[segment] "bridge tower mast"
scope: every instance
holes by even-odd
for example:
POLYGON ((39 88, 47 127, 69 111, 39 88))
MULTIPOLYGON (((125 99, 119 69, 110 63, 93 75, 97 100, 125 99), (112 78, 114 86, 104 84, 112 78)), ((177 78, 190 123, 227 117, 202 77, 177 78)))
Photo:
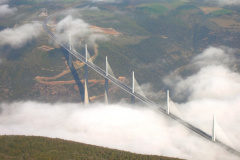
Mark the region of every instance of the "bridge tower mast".
POLYGON ((84 96, 84 104, 89 104, 88 88, 88 67, 86 63, 88 62, 87 54, 88 52, 87 48, 87 44, 85 44, 85 62, 86 62, 84 67, 85 73, 85 81, 84 96))
MULTIPOLYGON (((135 82, 134 70, 132 73, 132 93, 136 92, 135 91, 134 85, 135 87, 134 80, 135 82)), ((134 104, 135 102, 135 98, 132 94, 131 96, 131 103, 134 104)))
POLYGON ((213 116, 213 120, 212 133, 212 141, 216 142, 215 141, 215 137, 216 139, 215 135, 216 137, 215 128, 215 116, 213 116))
MULTIPOLYGON (((72 68, 72 64, 73 66, 72 61, 72 55, 69 51, 69 57, 68 62, 69 68, 72 68)), ((72 49, 72 43, 71 34, 70 32, 69 36, 70 50, 72 49)))
MULTIPOLYGON (((109 92, 108 91, 108 80, 109 79, 105 78, 105 103, 108 103, 109 92)), ((108 60, 106 55, 106 76, 108 76, 108 60)))
POLYGON ((169 90, 167 90, 167 106, 166 113, 169 114, 170 112, 170 102, 169 104, 170 100, 169 95, 169 90))

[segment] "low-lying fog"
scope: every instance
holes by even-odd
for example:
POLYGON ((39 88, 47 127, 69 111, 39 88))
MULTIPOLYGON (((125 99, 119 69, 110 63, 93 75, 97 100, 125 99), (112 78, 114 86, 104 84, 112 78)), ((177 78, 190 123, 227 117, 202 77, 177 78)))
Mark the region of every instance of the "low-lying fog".
MULTIPOLYGON (((146 154, 152 154, 189 159, 232 160, 239 159, 221 148, 191 132, 178 123, 171 120, 161 114, 146 107, 134 106, 122 103, 109 105, 98 103, 87 105, 67 103, 61 103, 51 104, 27 101, 27 102, 4 103, 0 104, 0 134, 31 135, 54 137, 107 147, 139 153, 146 154)), ((184 77, 178 75, 171 79, 165 78, 164 80, 171 89, 171 96, 180 100, 183 98, 188 101, 180 104, 171 102, 171 106, 177 108, 181 114, 182 118, 211 134, 212 124, 212 116, 215 115, 217 122, 217 129, 216 138, 230 145, 240 151, 240 129, 239 125, 240 121, 240 84, 240 75, 236 70, 236 65, 234 65, 237 61, 234 57, 234 53, 239 52, 225 47, 217 48, 210 47, 193 59, 190 66, 194 66, 195 73, 184 77)))

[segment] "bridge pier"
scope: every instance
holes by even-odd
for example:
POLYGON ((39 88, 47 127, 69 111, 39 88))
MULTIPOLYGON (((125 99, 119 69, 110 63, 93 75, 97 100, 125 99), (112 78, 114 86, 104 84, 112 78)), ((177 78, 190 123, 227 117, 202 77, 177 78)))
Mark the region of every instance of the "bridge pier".
MULTIPOLYGON (((135 80, 134 71, 132 73, 132 93, 136 92, 135 91, 135 87, 134 80, 135 80)), ((134 104, 135 102, 135 98, 132 94, 131 96, 131 103, 134 104)))
MULTIPOLYGON (((73 63, 72 62, 72 54, 69 52, 68 62, 69 68, 72 68, 73 63)), ((71 34, 69 34, 69 38, 70 50, 72 49, 72 45, 71 34)))
MULTIPOLYGON (((108 80, 109 79, 105 78, 105 102, 107 105, 108 101, 109 94, 108 89, 108 80)), ((106 55, 106 76, 108 76, 108 60, 106 55)))
POLYGON ((72 68, 73 65, 72 60, 72 56, 69 52, 69 63, 68 61, 69 68, 72 68))
POLYGON ((215 129, 215 116, 213 114, 213 120, 212 133, 212 141, 216 142, 215 141, 216 136, 215 129))
POLYGON ((85 84, 84 88, 85 86, 84 91, 84 104, 89 104, 88 88, 88 67, 86 63, 88 62, 87 55, 87 51, 88 53, 87 48, 87 44, 85 44, 85 63, 86 61, 84 68, 85 74, 84 78, 85 76, 85 84))
POLYGON ((169 116, 170 110, 170 101, 169 94, 169 90, 167 90, 167 105, 166 112, 169 116))

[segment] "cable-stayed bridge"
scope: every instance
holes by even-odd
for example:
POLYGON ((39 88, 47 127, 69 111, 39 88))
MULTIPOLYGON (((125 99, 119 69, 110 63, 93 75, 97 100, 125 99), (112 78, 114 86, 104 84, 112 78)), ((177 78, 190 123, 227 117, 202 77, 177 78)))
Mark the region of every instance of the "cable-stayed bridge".
MULTIPOLYGON (((167 106, 160 106, 160 105, 145 97, 144 95, 140 94, 134 90, 134 73, 133 71, 132 82, 132 87, 130 87, 120 81, 110 74, 108 74, 107 65, 107 58, 106 61, 106 71, 94 64, 90 61, 88 61, 87 50, 87 46, 86 49, 86 53, 85 57, 78 52, 67 42, 63 40, 59 39, 52 33, 48 27, 48 22, 54 17, 59 15, 72 8, 70 8, 60 11, 48 16, 45 20, 43 24, 43 27, 46 32, 62 47, 79 60, 85 63, 85 93, 86 95, 87 83, 87 67, 89 67, 105 78, 105 90, 106 88, 105 95, 108 95, 108 85, 107 87, 108 81, 110 81, 117 86, 125 91, 131 95, 132 102, 136 98, 149 107, 154 110, 161 113, 169 118, 170 118, 178 122, 190 130, 204 138, 217 145, 218 145, 233 154, 239 157, 240 157, 240 152, 231 147, 217 139, 215 136, 215 119, 214 117, 213 124, 213 128, 212 135, 210 135, 198 128, 180 118, 169 111, 169 92, 167 92, 168 98, 167 103, 168 101, 167 106)), ((89 4, 89 2, 85 3, 74 7, 83 7, 89 4)), ((85 95, 85 101, 87 101, 88 97, 89 96, 85 95)), ((69 64, 71 64, 72 65, 70 61, 69 64)), ((70 56, 69 59, 71 60, 70 56)))

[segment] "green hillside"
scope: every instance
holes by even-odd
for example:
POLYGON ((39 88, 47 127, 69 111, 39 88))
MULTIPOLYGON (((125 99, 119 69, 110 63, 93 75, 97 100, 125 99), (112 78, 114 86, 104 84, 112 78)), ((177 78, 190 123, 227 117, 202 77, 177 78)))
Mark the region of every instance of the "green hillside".
POLYGON ((59 139, 47 138, 43 137, 25 136, 0 136, 0 160, 12 160, 27 159, 50 160, 55 159, 53 160, 78 159, 82 160, 87 159, 98 160, 96 159, 107 160, 115 160, 119 159, 130 160, 171 160, 177 160, 177 158, 169 158, 160 156, 150 155, 146 155, 136 154, 128 152, 111 149, 90 145, 69 141, 59 139))

